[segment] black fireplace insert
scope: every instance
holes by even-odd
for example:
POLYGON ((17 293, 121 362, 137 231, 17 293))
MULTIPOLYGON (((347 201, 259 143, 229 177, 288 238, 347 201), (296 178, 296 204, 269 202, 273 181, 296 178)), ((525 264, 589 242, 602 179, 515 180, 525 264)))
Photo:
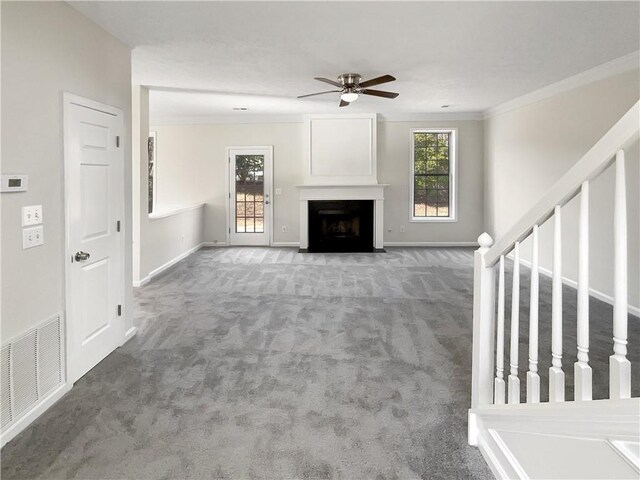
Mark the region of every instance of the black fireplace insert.
POLYGON ((374 252, 373 238, 374 224, 374 200, 315 200, 308 202, 309 241, 308 250, 312 252, 374 252))

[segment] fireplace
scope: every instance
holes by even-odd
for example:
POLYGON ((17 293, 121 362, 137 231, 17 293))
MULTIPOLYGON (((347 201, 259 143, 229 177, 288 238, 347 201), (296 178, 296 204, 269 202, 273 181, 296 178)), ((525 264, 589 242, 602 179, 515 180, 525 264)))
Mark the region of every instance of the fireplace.
POLYGON ((308 215, 309 241, 308 250, 312 252, 374 252, 374 200, 309 200, 308 205, 308 215))

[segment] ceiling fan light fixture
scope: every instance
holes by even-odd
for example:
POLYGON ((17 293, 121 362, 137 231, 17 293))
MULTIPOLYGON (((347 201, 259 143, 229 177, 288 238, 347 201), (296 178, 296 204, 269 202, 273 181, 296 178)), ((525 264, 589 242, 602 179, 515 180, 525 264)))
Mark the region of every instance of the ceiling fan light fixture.
POLYGON ((341 99, 346 102, 350 103, 353 102, 359 98, 359 97, 358 93, 352 92, 346 92, 341 94, 341 99))

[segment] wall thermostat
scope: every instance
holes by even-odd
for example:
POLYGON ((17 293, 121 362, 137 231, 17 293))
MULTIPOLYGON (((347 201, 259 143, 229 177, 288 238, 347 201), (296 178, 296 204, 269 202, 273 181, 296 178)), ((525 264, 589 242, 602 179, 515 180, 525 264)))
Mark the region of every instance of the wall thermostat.
POLYGON ((21 192, 27 190, 28 176, 26 175, 0 175, 0 192, 6 193, 7 192, 21 192))

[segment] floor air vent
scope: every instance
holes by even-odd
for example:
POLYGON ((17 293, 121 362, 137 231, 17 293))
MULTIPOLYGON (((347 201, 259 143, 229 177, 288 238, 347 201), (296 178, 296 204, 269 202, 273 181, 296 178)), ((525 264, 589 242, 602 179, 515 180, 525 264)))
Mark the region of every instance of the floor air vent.
POLYGON ((64 382, 63 332, 62 315, 56 315, 18 338, 2 346, 0 362, 1 429, 3 433, 64 382))

